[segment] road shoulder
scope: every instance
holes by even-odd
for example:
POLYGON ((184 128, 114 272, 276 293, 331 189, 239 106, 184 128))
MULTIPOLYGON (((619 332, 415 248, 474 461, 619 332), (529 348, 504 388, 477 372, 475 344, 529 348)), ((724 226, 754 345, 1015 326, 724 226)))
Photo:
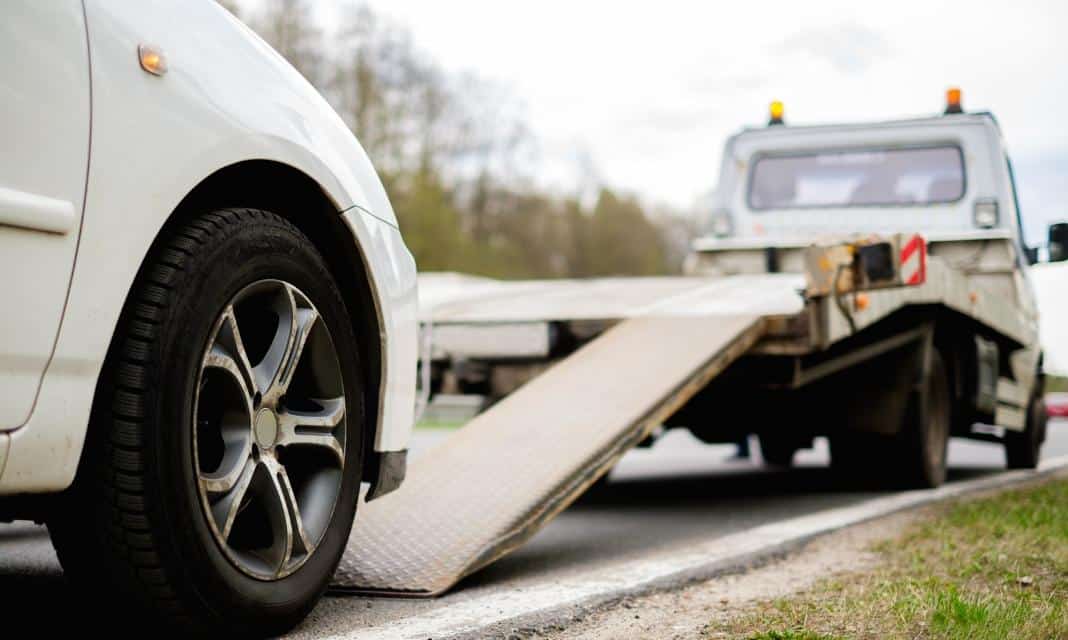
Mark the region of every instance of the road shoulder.
MULTIPOLYGON (((848 630, 866 637, 897 634, 896 624, 924 628, 930 619, 962 632, 961 637, 972 637, 976 620, 952 618, 961 605, 977 616, 985 605, 997 609, 998 602, 985 603, 975 594, 990 590, 990 584, 976 584, 976 571, 970 566, 959 571, 957 583, 947 579, 945 568, 938 568, 932 558, 952 555, 951 564, 970 565, 993 553, 1001 564, 1016 564, 1011 541, 996 537, 992 529, 1012 531, 1012 516, 1008 516, 1008 527, 996 522, 986 534, 989 540, 972 540, 970 546, 944 522, 946 512, 952 512, 959 528, 962 511, 989 512, 999 501, 1026 501, 1028 490, 1043 491, 1060 482, 1059 496, 1063 494, 1067 470, 1003 490, 983 491, 946 504, 931 505, 854 525, 813 540, 801 548, 764 565, 676 589, 637 597, 623 598, 577 617, 569 625, 550 629, 514 629, 509 637, 543 640, 605 640, 618 637, 699 640, 742 637, 766 638, 830 638, 848 630), (909 566, 913 551, 933 557, 909 566), (931 530, 952 534, 954 539, 934 539, 931 530), (865 626, 895 625, 895 629, 860 630, 865 626), (891 616, 885 609, 896 605, 913 617, 897 612, 891 616), (904 540, 910 551, 893 548, 895 542, 904 540), (923 586, 930 592, 934 584, 944 592, 922 594, 923 586), (949 615, 936 610, 946 599, 949 615), (926 569, 939 574, 937 579, 926 576, 926 569), (897 595, 902 603, 885 604, 897 595), (1008 555, 994 548, 1007 547, 1008 555)), ((1035 590, 1031 575, 1010 579, 1009 591, 1035 590)), ((995 589, 1002 589, 1000 568, 988 571, 995 589)), ((1026 618, 1026 606, 1020 608, 1020 624, 1039 624, 1026 618)), ((1049 599, 1035 594, 1037 603, 1049 599)), ((1059 617, 1055 610, 1044 617, 1059 617)), ((1031 616, 1042 619, 1042 611, 1031 616)), ((1025 532, 1028 526, 1015 527, 1025 532)))
POLYGON ((674 590, 696 582, 716 578, 771 561, 802 548, 815 539, 846 528, 894 514, 988 490, 1004 488, 1030 482, 1068 467, 1068 455, 1044 461, 1039 471, 1012 471, 952 483, 936 489, 909 491, 881 496, 858 503, 768 523, 740 532, 605 565, 588 572, 512 590, 497 591, 411 616, 399 618, 375 627, 342 632, 330 637, 369 640, 405 638, 436 638, 534 637, 539 633, 568 626, 589 613, 627 598, 674 590))
POLYGON ((759 565, 678 589, 636 597, 627 597, 577 618, 569 625, 551 629, 514 630, 511 636, 541 640, 604 640, 612 638, 660 638, 666 640, 696 640, 706 638, 711 629, 754 610, 756 604, 804 591, 823 579, 850 572, 868 569, 878 564, 878 555, 870 550, 871 546, 888 537, 899 535, 922 514, 924 510, 897 514, 841 530, 816 539, 799 549, 759 565))

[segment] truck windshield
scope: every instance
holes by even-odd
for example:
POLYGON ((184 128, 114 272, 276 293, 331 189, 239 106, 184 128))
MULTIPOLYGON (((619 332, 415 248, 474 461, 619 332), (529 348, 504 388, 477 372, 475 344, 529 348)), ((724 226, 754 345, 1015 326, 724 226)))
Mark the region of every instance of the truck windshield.
POLYGON ((963 196, 965 185, 962 152, 956 145, 939 147, 884 149, 877 148, 843 151, 824 151, 785 155, 764 155, 755 161, 751 174, 748 201, 751 209, 759 210, 799 208, 840 208, 874 206, 911 206, 955 202, 963 196))

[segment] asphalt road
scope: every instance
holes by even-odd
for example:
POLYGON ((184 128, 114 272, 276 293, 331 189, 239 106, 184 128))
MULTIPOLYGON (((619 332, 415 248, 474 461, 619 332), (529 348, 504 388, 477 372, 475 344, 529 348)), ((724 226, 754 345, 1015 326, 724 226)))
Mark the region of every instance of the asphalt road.
MULTIPOLYGON (((432 612, 442 607, 490 593, 521 590, 534 584, 565 583, 569 577, 612 563, 734 533, 765 523, 835 507, 858 503, 884 493, 842 486, 826 469, 827 455, 825 443, 798 455, 798 467, 790 470, 768 469, 755 462, 730 460, 734 447, 702 445, 683 431, 669 433, 650 449, 632 451, 612 473, 608 483, 594 489, 516 552, 464 581, 454 592, 435 600, 377 600, 348 597, 326 597, 295 635, 299 637, 318 637, 352 631, 397 619, 432 612)), ((81 599, 66 584, 43 527, 20 523, 0 526, 0 599, 8 626, 26 624, 38 632, 83 632, 108 629, 107 622, 65 605, 81 599)), ((950 445, 950 482, 1001 472, 1004 466, 1002 448, 994 444, 955 440, 950 445)), ((1068 421, 1052 422, 1044 456, 1068 455, 1068 421)), ((412 451, 416 457, 448 432, 433 430, 419 433, 412 451)))

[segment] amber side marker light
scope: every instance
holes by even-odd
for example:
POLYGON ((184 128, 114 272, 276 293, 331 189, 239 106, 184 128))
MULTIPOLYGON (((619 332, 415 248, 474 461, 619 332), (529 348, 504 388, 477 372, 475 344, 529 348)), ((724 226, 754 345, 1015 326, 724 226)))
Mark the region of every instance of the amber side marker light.
POLYGON ((946 96, 946 103, 945 114, 959 114, 964 113, 962 106, 962 96, 960 88, 954 88, 947 89, 946 96))
POLYGON ((160 76, 164 75, 168 70, 166 59, 161 49, 155 46, 146 44, 142 44, 138 46, 138 54, 140 65, 143 70, 153 75, 160 76))
POLYGON ((776 100, 771 102, 769 106, 769 125, 780 125, 784 124, 784 104, 780 101, 776 100))

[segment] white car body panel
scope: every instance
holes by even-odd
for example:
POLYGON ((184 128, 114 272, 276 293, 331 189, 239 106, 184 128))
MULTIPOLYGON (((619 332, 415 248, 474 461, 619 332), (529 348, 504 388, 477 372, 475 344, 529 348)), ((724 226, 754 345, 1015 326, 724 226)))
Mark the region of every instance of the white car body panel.
POLYGON ((2 476, 6 462, 10 439, 8 435, 4 434, 0 434, 0 476, 2 476))
MULTIPOLYGON (((194 187, 217 170, 245 160, 272 160, 298 169, 319 184, 341 214, 364 258, 382 327, 382 388, 375 451, 405 450, 414 418, 417 309, 415 263, 402 241, 391 206, 369 159, 342 121, 316 91, 272 49, 213 1, 86 0, 92 79, 92 146, 83 229, 67 307, 52 361, 42 380, 37 405, 27 424, 11 433, 8 462, 0 479, 0 493, 43 492, 64 489, 72 480, 82 448, 96 381, 127 293, 152 241, 172 211, 194 187), (144 72, 138 64, 137 45, 146 43, 159 47, 167 58, 168 72, 160 78, 144 72)), ((0 389, 5 405, 12 400, 7 387, 0 389)))
POLYGON ((0 431, 16 429, 27 421, 56 339, 75 256, 84 195, 89 149, 90 105, 88 52, 82 6, 79 0, 34 1, 15 0, 2 11, 17 17, 0 23, 0 127, 0 274, 0 379, 0 431))

